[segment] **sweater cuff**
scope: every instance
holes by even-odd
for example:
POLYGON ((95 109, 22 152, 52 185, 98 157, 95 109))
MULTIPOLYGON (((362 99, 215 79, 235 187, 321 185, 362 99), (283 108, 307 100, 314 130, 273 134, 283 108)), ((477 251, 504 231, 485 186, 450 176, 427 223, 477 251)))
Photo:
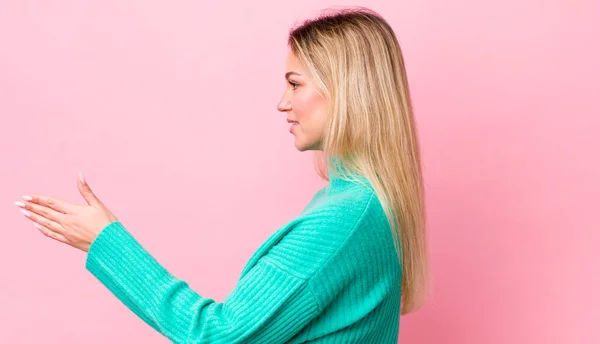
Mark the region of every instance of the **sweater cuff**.
POLYGON ((128 287, 138 292, 142 292, 153 289, 153 285, 160 284, 160 282, 170 280, 173 276, 152 257, 126 229, 121 222, 115 221, 106 226, 97 236, 89 248, 86 260, 86 269, 114 292, 119 293, 120 289, 128 287))

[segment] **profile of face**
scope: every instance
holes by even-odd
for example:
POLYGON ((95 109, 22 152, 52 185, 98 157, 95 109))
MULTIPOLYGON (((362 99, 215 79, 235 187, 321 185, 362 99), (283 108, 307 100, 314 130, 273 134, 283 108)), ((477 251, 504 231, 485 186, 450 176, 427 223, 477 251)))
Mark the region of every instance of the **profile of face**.
POLYGON ((322 150, 322 137, 327 115, 327 107, 326 100, 317 92, 317 88, 308 77, 305 69, 301 62, 289 48, 286 60, 286 90, 277 106, 278 111, 285 113, 288 121, 291 126, 290 131, 295 137, 295 146, 299 151, 314 150, 322 150))

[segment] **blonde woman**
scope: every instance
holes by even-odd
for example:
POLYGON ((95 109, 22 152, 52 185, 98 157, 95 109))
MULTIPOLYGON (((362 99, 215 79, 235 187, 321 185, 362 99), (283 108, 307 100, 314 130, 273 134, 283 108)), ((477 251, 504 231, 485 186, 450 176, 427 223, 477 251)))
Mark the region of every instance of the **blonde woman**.
POLYGON ((145 322, 175 343, 397 343, 400 315, 414 311, 423 303, 427 276, 427 262, 423 190, 418 142, 401 50, 390 26, 376 13, 364 8, 351 8, 322 14, 292 30, 289 36, 285 91, 277 107, 290 122, 296 148, 301 151, 315 150, 317 172, 330 182, 315 194, 302 213, 271 235, 248 260, 234 289, 222 303, 192 291, 186 282, 173 276, 154 259, 95 195, 81 176, 77 186, 88 204, 84 206, 41 195, 25 196, 17 204, 25 215, 47 236, 87 252, 86 268, 119 299, 145 322))

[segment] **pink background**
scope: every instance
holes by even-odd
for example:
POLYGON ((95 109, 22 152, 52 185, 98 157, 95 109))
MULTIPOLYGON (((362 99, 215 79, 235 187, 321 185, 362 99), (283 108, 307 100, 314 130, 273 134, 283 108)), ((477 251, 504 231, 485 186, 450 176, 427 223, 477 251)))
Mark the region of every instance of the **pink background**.
MULTIPOLYGON (((200 294, 222 302, 231 290, 248 258, 271 233, 299 213, 322 183, 312 170, 312 153, 297 153, 284 116, 275 109, 285 87, 284 74, 287 32, 295 21, 311 17, 322 8, 340 3, 317 1, 208 2, 194 1, 30 1, 4 0, 0 2, 0 217, 4 220, 0 252, 0 343, 107 343, 165 343, 169 342, 135 316, 85 269, 85 253, 42 236, 11 202, 28 193, 48 194, 83 204, 76 188, 77 174, 81 169, 94 190, 144 246, 176 276, 187 281, 200 294)), ((423 149, 435 297, 420 312, 401 318, 401 343, 599 343, 599 222, 600 72, 598 1, 533 1, 427 0, 358 2, 379 12, 391 23, 401 41, 407 65, 423 149)))

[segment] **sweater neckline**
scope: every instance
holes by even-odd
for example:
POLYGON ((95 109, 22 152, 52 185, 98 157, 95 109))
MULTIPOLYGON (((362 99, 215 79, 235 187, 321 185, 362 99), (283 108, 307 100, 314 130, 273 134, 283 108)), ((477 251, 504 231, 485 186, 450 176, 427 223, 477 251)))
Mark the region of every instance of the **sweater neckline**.
POLYGON ((331 160, 331 166, 329 165, 327 166, 329 182, 329 190, 335 192, 342 191, 346 189, 351 186, 355 186, 357 184, 365 183, 370 186, 369 181, 365 177, 353 172, 349 172, 345 167, 341 160, 337 157, 333 157, 331 160), (344 175, 339 175, 333 172, 335 171, 344 175))

